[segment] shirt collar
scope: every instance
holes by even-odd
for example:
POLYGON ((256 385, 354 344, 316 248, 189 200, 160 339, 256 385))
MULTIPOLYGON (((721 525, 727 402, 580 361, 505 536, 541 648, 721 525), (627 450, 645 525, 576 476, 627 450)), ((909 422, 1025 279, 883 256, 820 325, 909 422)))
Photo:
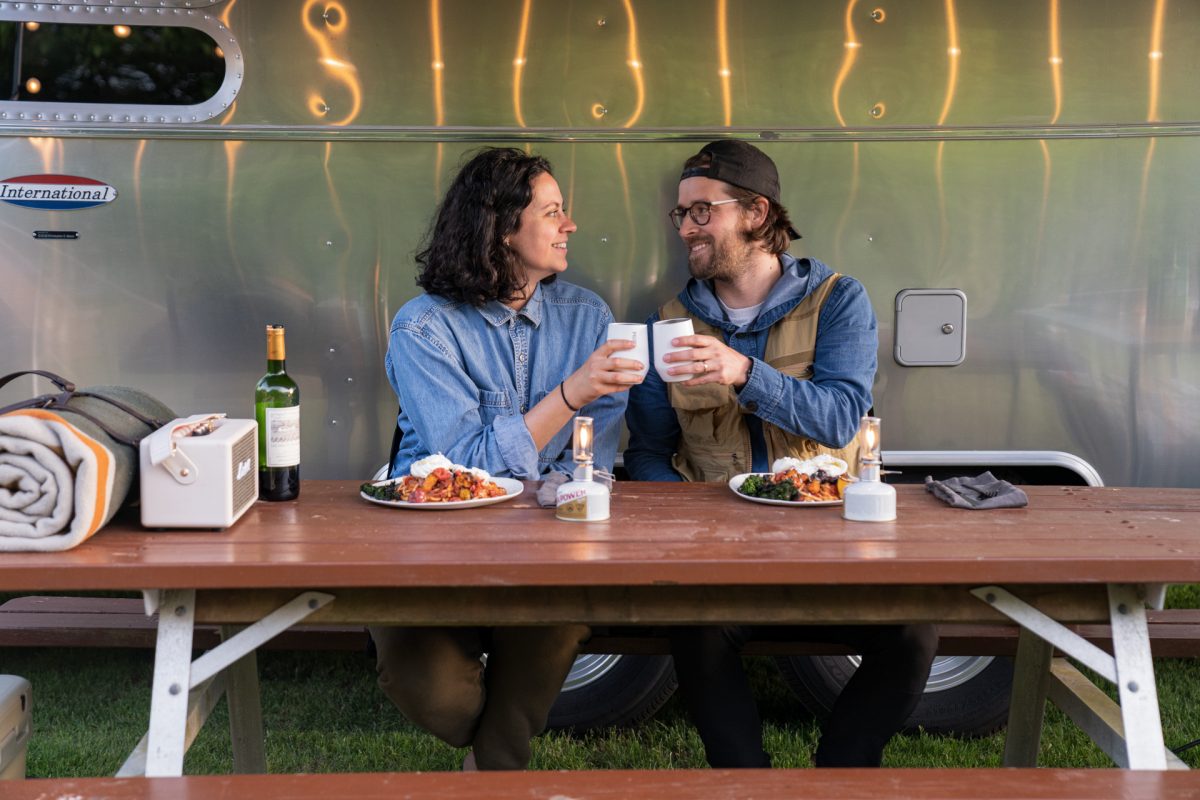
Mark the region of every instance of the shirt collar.
POLYGON ((540 282, 536 287, 533 295, 523 308, 517 311, 496 300, 490 301, 479 308, 479 312, 489 324, 497 327, 508 323, 517 316, 523 316, 536 328, 540 326, 544 309, 544 295, 542 286, 540 282))

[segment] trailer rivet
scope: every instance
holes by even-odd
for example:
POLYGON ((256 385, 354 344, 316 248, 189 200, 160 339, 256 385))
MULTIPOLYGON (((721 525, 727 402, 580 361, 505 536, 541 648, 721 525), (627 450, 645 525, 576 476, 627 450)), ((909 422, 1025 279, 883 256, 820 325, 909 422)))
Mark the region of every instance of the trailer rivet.
POLYGON ((949 335, 954 333, 955 329, 954 325, 950 323, 946 323, 941 326, 941 332, 944 334, 949 335))
POLYGON ((1117 609, 1118 613, 1124 615, 1128 613, 1128 607, 1123 603, 1118 605, 1117 609))
POLYGON ((308 607, 314 610, 318 608, 318 602, 315 598, 308 601, 308 607))
POLYGON ((181 617, 186 614, 186 607, 181 605, 175 608, 174 613, 176 616, 181 617))
POLYGON ((599 17, 596 22, 597 27, 601 28, 605 27, 607 23, 607 19, 604 17, 599 17))
POLYGON ((996 601, 996 595, 993 593, 989 593, 985 595, 986 601, 990 604, 994 604, 996 601))
POLYGON ((882 118, 886 113, 886 107, 884 103, 880 102, 875 104, 870 110, 870 114, 874 119, 882 118))
POLYGON ((171 685, 168 690, 170 694, 174 696, 179 694, 181 690, 180 685, 176 683, 171 685))
POLYGON ((886 19, 886 12, 881 8, 875 8, 870 14, 871 19, 877 23, 883 23, 886 19))
POLYGON ((1127 683, 1127 689, 1131 692, 1136 693, 1139 688, 1137 682, 1131 681, 1127 683))
POLYGON ((872 242, 875 240, 874 239, 873 235, 868 234, 866 238, 868 242, 872 242))

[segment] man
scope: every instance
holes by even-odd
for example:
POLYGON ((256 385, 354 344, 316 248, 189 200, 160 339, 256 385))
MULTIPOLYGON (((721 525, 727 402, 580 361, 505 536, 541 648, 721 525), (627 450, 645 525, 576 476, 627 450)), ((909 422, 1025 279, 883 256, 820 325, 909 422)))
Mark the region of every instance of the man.
MULTIPOLYGON (((624 462, 634 480, 724 481, 740 472, 769 472, 775 458, 831 453, 857 467, 855 439, 860 417, 871 407, 877 348, 876 319, 863 285, 813 259, 795 259, 785 251, 798 236, 782 204, 777 166, 763 152, 743 141, 713 141, 685 163, 678 187, 678 206, 669 214, 688 250, 690 281, 677 297, 663 306, 650 320, 690 316, 697 333, 675 339, 673 345, 694 348, 664 355, 670 374, 693 376, 682 382, 666 383, 651 370, 642 384, 631 389, 627 418, 631 438, 624 462)), ((692 627, 672 631, 672 647, 680 686, 713 767, 766 767, 771 763, 762 746, 761 723, 741 661, 740 648, 750 636, 840 642, 854 647, 864 659, 835 703, 813 760, 817 766, 879 766, 886 742, 901 729, 921 697, 936 648, 933 626, 916 626, 692 627)))

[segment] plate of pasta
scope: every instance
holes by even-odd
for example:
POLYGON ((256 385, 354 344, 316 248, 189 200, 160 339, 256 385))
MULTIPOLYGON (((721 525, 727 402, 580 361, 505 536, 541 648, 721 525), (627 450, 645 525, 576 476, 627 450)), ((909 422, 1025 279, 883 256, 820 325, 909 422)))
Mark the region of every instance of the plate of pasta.
POLYGON ((412 466, 412 473, 403 477, 365 483, 360 486, 360 496, 369 502, 391 507, 418 510, 457 510, 495 504, 514 499, 525 490, 521 481, 508 478, 494 478, 482 470, 453 464, 439 456, 416 462, 412 466))

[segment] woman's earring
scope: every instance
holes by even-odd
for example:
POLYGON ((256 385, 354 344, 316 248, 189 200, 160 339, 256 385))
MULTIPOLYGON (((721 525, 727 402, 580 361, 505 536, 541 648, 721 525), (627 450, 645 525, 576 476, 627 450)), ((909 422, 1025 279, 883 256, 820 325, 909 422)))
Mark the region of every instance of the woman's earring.
POLYGON ((503 245, 506 247, 510 247, 510 242, 508 237, 504 237, 503 241, 503 245))

